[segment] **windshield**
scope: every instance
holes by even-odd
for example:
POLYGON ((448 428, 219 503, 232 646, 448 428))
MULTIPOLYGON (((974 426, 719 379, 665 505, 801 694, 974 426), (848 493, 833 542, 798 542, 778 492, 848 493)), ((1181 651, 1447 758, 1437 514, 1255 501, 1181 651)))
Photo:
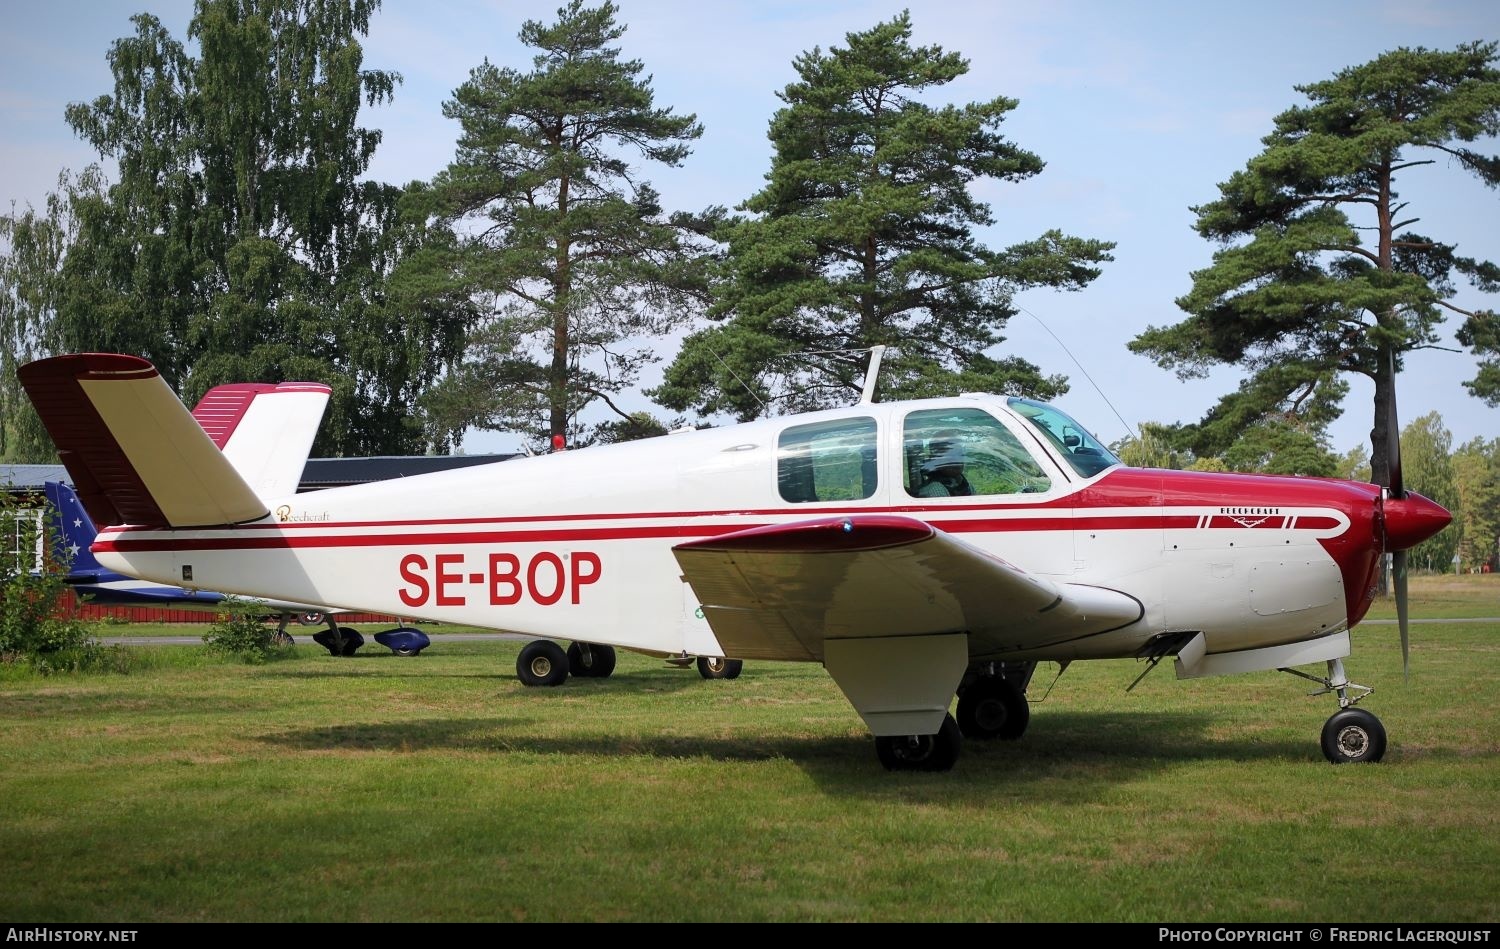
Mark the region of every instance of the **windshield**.
POLYGON ((1008 398, 1008 404, 1042 434, 1058 451, 1067 462, 1080 476, 1088 478, 1113 465, 1120 464, 1119 459, 1069 416, 1048 404, 1017 397, 1008 398))

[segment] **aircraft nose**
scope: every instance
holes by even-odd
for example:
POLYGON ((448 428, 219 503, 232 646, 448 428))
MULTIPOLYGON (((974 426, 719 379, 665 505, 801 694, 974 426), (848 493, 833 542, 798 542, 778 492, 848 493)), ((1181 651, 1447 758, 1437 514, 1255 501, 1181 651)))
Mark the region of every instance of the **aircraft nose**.
POLYGON ((1406 550, 1436 534, 1451 522, 1452 516, 1449 511, 1427 498, 1409 491, 1404 498, 1385 498, 1383 505, 1386 540, 1386 550, 1391 551, 1406 550))

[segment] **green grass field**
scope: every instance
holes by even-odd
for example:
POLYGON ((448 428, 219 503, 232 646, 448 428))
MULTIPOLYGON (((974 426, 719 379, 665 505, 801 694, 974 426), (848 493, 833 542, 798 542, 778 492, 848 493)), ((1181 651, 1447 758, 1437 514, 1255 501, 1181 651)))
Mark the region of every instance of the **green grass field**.
MULTIPOLYGON (((613 677, 529 690, 515 680, 516 641, 439 641, 418 657, 400 658, 373 644, 348 659, 302 644, 287 658, 256 666, 213 658, 200 646, 130 647, 130 673, 0 677, 0 919, 15 923, 202 921, 1054 921, 1413 923, 1495 922, 1500 912, 1500 622, 1471 621, 1413 626, 1411 680, 1403 681, 1397 627, 1373 623, 1356 629, 1348 674, 1376 691, 1360 704, 1383 719, 1391 746, 1382 764, 1332 767, 1318 751, 1319 728, 1337 704, 1307 681, 1276 672, 1177 682, 1167 662, 1125 693, 1143 667, 1132 661, 1077 663, 1053 684, 1058 667, 1044 663, 1032 684, 1032 726, 1020 742, 968 743, 951 773, 888 773, 877 763, 873 739, 826 674, 817 665, 748 663, 740 679, 715 681, 627 652, 613 677)), ((1414 618, 1500 616, 1500 577, 1413 579, 1414 618)))

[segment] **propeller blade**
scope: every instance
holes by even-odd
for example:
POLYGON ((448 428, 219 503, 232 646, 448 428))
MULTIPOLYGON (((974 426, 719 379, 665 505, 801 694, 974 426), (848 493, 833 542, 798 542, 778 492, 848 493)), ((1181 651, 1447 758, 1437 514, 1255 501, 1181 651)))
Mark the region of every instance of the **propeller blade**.
MULTIPOLYGON (((1400 455, 1400 430, 1397 415, 1395 389, 1396 384, 1395 345, 1388 349, 1389 365, 1389 380, 1387 392, 1387 454, 1388 474, 1387 493, 1389 498, 1402 499, 1406 497, 1400 455)), ((1392 573, 1402 651, 1404 678, 1409 680, 1409 641, 1407 552, 1405 548, 1392 552, 1392 573)))
POLYGON ((1400 550, 1393 553, 1393 578, 1402 653, 1404 678, 1409 680, 1409 638, 1407 564, 1407 550, 1400 550))
POLYGON ((1389 350, 1390 363, 1389 384, 1387 402, 1387 437, 1388 489, 1391 497, 1398 498, 1405 497, 1400 452, 1400 431, 1397 413, 1395 390, 1396 381, 1395 358, 1395 346, 1389 350))

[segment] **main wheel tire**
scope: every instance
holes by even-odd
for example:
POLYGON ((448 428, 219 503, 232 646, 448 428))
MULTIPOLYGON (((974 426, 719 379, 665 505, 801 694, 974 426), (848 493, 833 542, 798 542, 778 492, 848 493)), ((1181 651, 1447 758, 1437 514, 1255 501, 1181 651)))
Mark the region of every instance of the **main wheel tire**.
POLYGON ((409 657, 418 655, 421 650, 416 647, 399 647, 392 650, 396 656, 409 657))
POLYGON ((356 629, 340 626, 339 631, 342 642, 341 649, 341 655, 345 657, 355 656, 356 651, 365 643, 362 636, 356 629))
POLYGON ((577 677, 604 678, 610 676, 616 667, 617 657, 615 650, 611 645, 587 644, 587 650, 577 641, 568 646, 567 655, 570 673, 577 677))
POLYGON ((320 612, 309 611, 300 614, 297 618, 299 623, 304 626, 318 626, 323 625, 326 621, 326 617, 324 613, 320 612))
POLYGON ((733 679, 739 676, 743 667, 743 661, 718 657, 699 656, 696 661, 699 674, 705 679, 733 679))
POLYGON ((525 686, 559 686, 566 682, 569 674, 568 655, 560 645, 549 640, 538 640, 527 643, 521 650, 517 660, 517 676, 525 686))
POLYGON ((957 710, 957 723, 963 737, 984 740, 994 739, 1015 740, 1022 736, 1029 724, 1029 704, 1020 689, 1011 681, 1000 676, 984 676, 971 683, 959 696, 957 710))
POLYGON ((893 736, 876 736, 877 755, 883 766, 889 771, 914 771, 937 772, 950 770, 956 761, 963 740, 958 724, 950 713, 945 717, 938 733, 931 735, 893 736))
POLYGON ((1374 763, 1382 760, 1387 744, 1386 733, 1379 719, 1371 713, 1355 708, 1346 708, 1336 713, 1327 720, 1322 731, 1321 744, 1324 755, 1332 764, 1353 763, 1374 763))

